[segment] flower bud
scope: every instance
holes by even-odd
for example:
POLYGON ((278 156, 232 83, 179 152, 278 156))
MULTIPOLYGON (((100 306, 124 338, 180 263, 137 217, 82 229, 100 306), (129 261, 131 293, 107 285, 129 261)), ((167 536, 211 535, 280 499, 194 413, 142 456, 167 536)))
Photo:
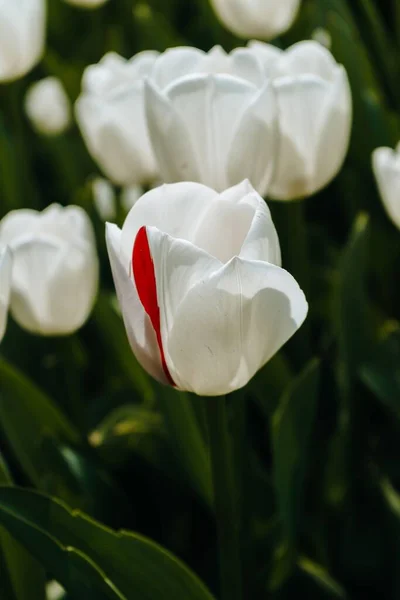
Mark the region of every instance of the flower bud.
POLYGON ((28 117, 37 131, 45 135, 57 135, 62 133, 68 128, 71 123, 71 113, 69 100, 62 84, 60 80, 54 77, 48 77, 33 84, 28 91, 25 100, 25 109, 28 117))

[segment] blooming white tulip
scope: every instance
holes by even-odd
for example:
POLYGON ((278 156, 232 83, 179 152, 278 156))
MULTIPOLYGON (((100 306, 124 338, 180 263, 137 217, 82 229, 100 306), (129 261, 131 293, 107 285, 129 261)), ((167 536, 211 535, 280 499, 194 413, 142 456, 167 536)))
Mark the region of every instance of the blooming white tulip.
POLYGON ((0 0, 0 82, 10 81, 21 77, 33 68, 40 59, 44 49, 46 13, 46 0, 0 0))
POLYGON ((162 178, 168 182, 187 180, 199 182, 221 191, 248 177, 255 189, 262 195, 266 193, 273 173, 276 138, 276 106, 272 86, 265 76, 262 62, 250 49, 238 49, 227 55, 221 48, 215 47, 208 54, 194 48, 178 48, 168 50, 156 60, 150 77, 146 84, 146 112, 150 135, 162 178))
POLYGON ((383 204, 388 215, 395 225, 400 229, 400 141, 395 150, 387 147, 378 148, 373 152, 372 159, 373 169, 377 184, 383 204))
POLYGON ((268 207, 247 180, 221 194, 201 184, 184 182, 161 186, 148 192, 138 200, 129 213, 121 230, 116 225, 107 224, 107 244, 115 285, 131 347, 142 366, 158 381, 202 395, 221 395, 242 387, 278 350, 300 326, 307 314, 307 303, 303 293, 291 275, 280 267, 280 250, 278 238, 268 207))
POLYGON ((227 28, 240 37, 247 38, 271 39, 283 33, 289 29, 293 23, 297 15, 300 4, 300 0, 210 0, 216 13, 221 21, 227 28))
POLYGON ((98 64, 89 66, 84 73, 82 83, 82 92, 76 103, 76 117, 89 151, 107 177, 116 184, 123 185, 150 183, 157 175, 155 161, 148 135, 144 111, 143 80, 148 74, 158 54, 157 52, 147 51, 138 54, 128 61, 114 53, 106 54, 98 64))
POLYGON ((92 182, 93 200, 99 217, 104 221, 115 219, 116 215, 116 200, 114 188, 108 180, 100 177, 95 177, 92 182))
POLYGON ((25 102, 25 109, 28 117, 36 130, 40 133, 47 135, 57 135, 62 133, 71 125, 71 112, 69 99, 60 80, 55 77, 48 77, 38 82, 34 83, 29 89, 26 95, 25 102))
POLYGON ((3 339, 6 329, 8 308, 9 304, 10 292, 11 278, 12 256, 10 251, 7 247, 0 250, 0 341, 3 339))
POLYGON ((284 52, 261 42, 250 42, 250 50, 263 61, 265 72, 272 80, 278 106, 279 140, 276 170, 269 192, 270 196, 279 200, 290 200, 311 195, 325 186, 336 176, 342 165, 347 152, 351 130, 352 114, 351 92, 346 72, 343 66, 336 63, 331 53, 316 41, 304 41, 294 45, 284 52))
POLYGON ((105 4, 108 0, 65 0, 68 4, 82 8, 90 9, 94 9, 99 7, 105 4))
POLYGON ((46 335, 60 335, 72 333, 85 322, 90 312, 96 295, 98 282, 98 262, 92 225, 84 210, 76 206, 63 207, 53 204, 42 212, 28 209, 15 210, 7 214, 0 223, 0 243, 9 245, 13 253, 12 288, 10 309, 15 320, 23 327, 31 332, 46 335))

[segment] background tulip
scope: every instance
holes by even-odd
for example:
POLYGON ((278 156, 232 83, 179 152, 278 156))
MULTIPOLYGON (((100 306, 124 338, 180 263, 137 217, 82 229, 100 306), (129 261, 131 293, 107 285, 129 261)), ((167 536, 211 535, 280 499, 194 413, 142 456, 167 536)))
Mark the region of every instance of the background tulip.
POLYGON ((400 142, 395 150, 385 147, 378 148, 373 152, 372 159, 373 170, 381 198, 386 211, 388 215, 395 225, 400 229, 400 142))
POLYGON ((85 70, 82 82, 82 92, 76 103, 76 117, 88 149, 108 178, 115 183, 121 185, 148 183, 156 178, 157 172, 146 125, 143 102, 143 80, 148 74, 158 54, 156 51, 140 52, 129 61, 114 53, 106 54, 99 64, 90 66, 85 70))
POLYGON ((262 39, 271 39, 287 31, 291 26, 297 14, 300 4, 300 0, 210 0, 217 15, 225 26, 239 37, 248 38, 252 37, 262 39))
POLYGON ((272 79, 278 105, 279 139, 276 169, 269 193, 271 197, 280 200, 291 200, 308 196, 320 190, 334 178, 340 169, 347 153, 350 136, 352 117, 351 91, 345 69, 336 63, 331 53, 319 43, 312 41, 298 42, 284 52, 258 42, 251 43, 250 48, 263 62, 265 71, 272 79))
POLYGON ((162 178, 168 182, 187 180, 199 182, 221 191, 247 178, 261 195, 266 193, 273 173, 276 137, 276 108, 273 90, 263 71, 263 64, 249 49, 236 50, 229 56, 219 48, 214 48, 208 54, 192 48, 180 48, 166 52, 155 61, 150 79, 146 83, 146 112, 149 131, 162 178))
POLYGON ((54 77, 48 77, 33 84, 28 91, 25 100, 25 109, 28 117, 37 131, 43 134, 52 135, 56 135, 65 131, 69 126, 71 122, 71 113, 69 100, 64 88, 60 80, 54 77))
POLYGON ((4 336, 6 328, 10 293, 11 278, 12 256, 10 251, 7 247, 0 250, 0 342, 4 336))
POLYGON ((0 82, 9 81, 24 76, 39 60, 43 52, 45 37, 45 23, 46 11, 45 0, 1 0, 0 5, 0 82))
POLYGON ((91 310, 97 290, 98 278, 98 262, 91 222, 86 214, 80 207, 72 206, 65 208, 58 205, 52 205, 42 212, 25 209, 11 211, 0 223, 0 243, 9 245, 13 253, 12 290, 10 308, 14 319, 23 327, 31 332, 46 335, 60 335, 72 333, 85 322, 91 310))
POLYGON ((98 214, 103 221, 115 219, 116 215, 116 200, 114 188, 108 180, 100 177, 95 177, 92 182, 93 201, 98 214))
POLYGON ((107 224, 107 244, 116 288, 131 346, 142 366, 158 380, 201 395, 221 395, 242 387, 263 366, 300 326, 307 314, 307 304, 303 294, 293 277, 280 267, 280 249, 277 235, 268 207, 247 180, 219 195, 211 189, 197 183, 182 183, 160 186, 141 197, 131 209, 121 230, 115 225, 107 224))

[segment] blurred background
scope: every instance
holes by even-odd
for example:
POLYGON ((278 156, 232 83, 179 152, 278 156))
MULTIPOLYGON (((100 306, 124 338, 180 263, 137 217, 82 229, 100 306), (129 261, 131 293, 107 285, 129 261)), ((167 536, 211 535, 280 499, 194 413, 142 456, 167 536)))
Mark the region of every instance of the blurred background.
MULTIPOLYGON (((250 599, 332 598, 397 599, 400 593, 400 296, 400 234, 385 214, 371 170, 371 152, 379 146, 394 146, 400 138, 400 0, 304 0, 293 28, 272 43, 283 49, 302 39, 319 39, 347 69, 352 90, 354 117, 350 149, 342 170, 329 186, 304 202, 283 203, 268 201, 282 244, 284 266, 290 271, 296 248, 296 216, 300 203, 305 214, 309 265, 311 348, 303 349, 300 332, 248 385, 230 398, 231 413, 245 410, 245 431, 235 432, 235 460, 241 463, 250 599)), ((205 437, 201 398, 180 395, 151 381, 132 356, 118 309, 104 239, 104 223, 93 201, 93 178, 102 174, 88 153, 75 123, 61 136, 47 137, 34 131, 23 108, 29 84, 51 75, 62 80, 71 104, 79 97, 83 70, 112 50, 127 58, 143 50, 193 45, 206 51, 218 43, 227 51, 245 44, 219 22, 208 0, 112 0, 95 10, 81 10, 60 0, 48 1, 48 41, 43 59, 26 77, 0 87, 0 218, 15 208, 43 209, 53 203, 82 205, 93 221, 100 260, 100 291, 89 321, 72 336, 51 338, 29 335, 10 318, 0 352, 0 448, 15 483, 47 492, 115 528, 132 529, 155 540, 185 561, 216 594, 217 586, 215 527, 203 488, 204 448, 195 444, 205 437), (68 435, 59 414, 74 426, 68 435), (191 437, 192 418, 199 426, 191 437)), ((126 214, 118 187, 116 221, 121 225, 126 214)))

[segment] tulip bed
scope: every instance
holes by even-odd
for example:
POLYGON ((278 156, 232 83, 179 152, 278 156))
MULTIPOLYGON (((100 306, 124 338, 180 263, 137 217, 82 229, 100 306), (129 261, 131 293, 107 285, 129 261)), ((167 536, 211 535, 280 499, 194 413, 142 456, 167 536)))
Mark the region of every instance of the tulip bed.
MULTIPOLYGON (((291 27, 279 35, 272 1, 266 21, 249 12, 238 21, 227 0, 110 0, 103 3, 49 0, 44 54, 39 61, 36 37, 21 51, 19 35, 40 27, 33 16, 20 32, 15 22, 18 0, 0 2, 0 600, 286 600, 295 599, 396 600, 400 593, 400 162, 392 150, 400 140, 400 0, 303 0, 291 27), (219 48, 207 55, 180 48, 175 55, 142 54, 132 68, 114 55, 98 64, 109 51, 129 58, 140 52, 190 46, 207 52, 217 44, 231 51, 262 35, 282 51, 303 40, 314 40, 287 54, 252 44, 231 63, 219 48), (280 55, 280 82, 271 84, 275 67, 250 57, 252 51, 280 55), (145 96, 149 133, 142 102, 123 123, 130 92, 145 96), (103 98, 119 96, 113 116, 103 98), (304 69, 294 84, 293 63, 304 69), (150 78, 136 88, 137 73, 150 78), (198 98, 210 100, 205 114, 198 98), (246 114, 237 102, 246 96, 246 114)), ((297 1, 274 0, 289 5, 294 16, 297 1)))

